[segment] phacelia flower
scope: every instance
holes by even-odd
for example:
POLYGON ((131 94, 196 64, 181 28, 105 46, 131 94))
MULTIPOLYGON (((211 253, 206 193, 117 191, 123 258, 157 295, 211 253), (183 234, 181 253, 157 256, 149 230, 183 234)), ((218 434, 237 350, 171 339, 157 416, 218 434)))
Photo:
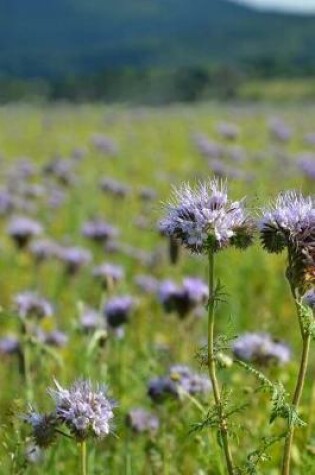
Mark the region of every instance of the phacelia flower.
POLYGON ((160 228, 165 234, 176 237, 185 247, 192 251, 200 253, 207 251, 210 247, 214 250, 217 251, 230 245, 240 248, 245 248, 252 243, 253 229, 252 222, 245 210, 242 201, 238 202, 230 202, 227 195, 227 188, 225 184, 215 179, 213 179, 194 188, 187 184, 178 189, 174 189, 174 203, 169 204, 167 208, 167 216, 160 222, 160 228))
POLYGON ((94 219, 88 221, 83 225, 82 232, 84 236, 88 238, 97 242, 105 243, 109 240, 117 238, 119 234, 119 232, 117 228, 100 219, 94 219))
POLYGON ((182 286, 176 285, 173 281, 167 280, 161 283, 158 293, 159 298, 166 312, 169 313, 174 311, 182 318, 186 317, 191 311, 197 308, 197 307, 206 303, 208 296, 208 285, 199 278, 188 277, 183 280, 182 286))
POLYGON ((64 263, 65 267, 66 273, 70 275, 76 274, 81 268, 86 265, 92 260, 92 256, 90 251, 86 249, 79 247, 65 247, 60 249, 58 253, 58 258, 64 263))
POLYGON ((36 293, 30 291, 26 291, 18 294, 13 298, 13 303, 15 307, 20 318, 34 317, 40 319, 46 317, 52 317, 54 310, 52 304, 47 300, 36 293))
POLYGON ((10 221, 8 225, 8 229, 7 230, 9 235, 14 241, 18 248, 24 248, 28 244, 32 237, 36 236, 42 233, 43 231, 41 224, 34 220, 25 216, 14 216, 10 221))
POLYGON ((315 265, 315 204, 314 200, 311 196, 306 197, 293 191, 289 191, 279 195, 272 206, 264 212, 263 216, 259 223, 260 236, 264 248, 271 253, 280 253, 287 247, 289 257, 288 276, 291 283, 297 288, 304 288, 307 279, 312 280, 312 270, 315 265))
POLYGON ((150 380, 148 386, 148 394, 154 402, 161 402, 167 397, 172 396, 176 398, 180 398, 182 393, 187 393, 191 395, 202 394, 208 393, 212 388, 211 383, 208 377, 196 373, 189 367, 182 365, 175 365, 171 366, 167 375, 161 377, 157 377, 150 380))
POLYGON ((275 340, 269 335, 265 333, 245 333, 236 339, 233 345, 233 352, 236 357, 246 361, 254 362, 262 364, 276 363, 281 364, 289 363, 291 356, 291 350, 286 344, 275 340))
POLYGON ((144 409, 140 408, 134 408, 129 411, 126 418, 126 423, 134 432, 139 433, 148 432, 153 433, 157 431, 160 425, 158 417, 150 412, 144 409))
POLYGON ((88 381, 82 380, 74 383, 69 389, 65 389, 56 382, 56 389, 50 389, 50 393, 56 404, 56 417, 67 426, 75 438, 79 441, 83 441, 90 437, 98 438, 102 438, 109 434, 111 428, 112 420, 114 416, 113 412, 114 404, 106 395, 106 388, 99 386, 94 386, 88 381))
POLYGON ((54 413, 48 414, 41 414, 30 408, 29 412, 23 417, 25 422, 31 425, 32 429, 32 436, 36 445, 41 448, 47 448, 55 441, 56 437, 56 431, 58 424, 58 419, 54 413))
POLYGON ((120 266, 108 263, 104 263, 94 268, 91 274, 100 281, 102 285, 105 289, 112 288, 120 281, 124 278, 124 269, 120 266))
POLYGON ((104 312, 108 325, 113 328, 116 328, 127 322, 135 306, 135 301, 132 297, 128 296, 120 296, 109 299, 104 308, 104 312))

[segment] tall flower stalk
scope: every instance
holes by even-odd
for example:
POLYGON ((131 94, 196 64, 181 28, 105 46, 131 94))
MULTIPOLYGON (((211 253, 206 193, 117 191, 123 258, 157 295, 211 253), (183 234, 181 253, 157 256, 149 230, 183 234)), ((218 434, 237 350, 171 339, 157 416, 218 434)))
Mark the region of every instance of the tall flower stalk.
POLYGON ((192 253, 206 254, 208 258, 209 286, 208 317, 208 370, 212 384, 219 429, 227 470, 230 475, 234 474, 234 466, 229 441, 228 422, 224 410, 224 403, 216 373, 217 366, 215 344, 215 322, 216 286, 214 279, 214 266, 215 254, 219 251, 232 246, 243 249, 251 244, 253 236, 253 229, 252 222, 244 210, 243 202, 231 202, 228 198, 226 184, 214 179, 204 183, 201 183, 193 188, 187 184, 178 189, 174 189, 173 202, 167 205, 167 214, 160 224, 160 228, 164 234, 176 239, 192 253))
MULTIPOLYGON (((302 347, 299 370, 292 400, 292 409, 298 411, 306 378, 311 338, 311 329, 309 323, 305 317, 305 312, 301 303, 303 295, 314 283, 315 253, 315 204, 312 197, 305 197, 295 192, 288 192, 279 195, 271 209, 266 210, 260 224, 260 232, 262 243, 265 249, 272 253, 279 253, 286 249, 288 257, 286 275, 295 304, 302 343, 302 347)), ((282 467, 282 475, 290 475, 292 446, 294 438, 295 427, 289 420, 289 426, 284 448, 282 467)))

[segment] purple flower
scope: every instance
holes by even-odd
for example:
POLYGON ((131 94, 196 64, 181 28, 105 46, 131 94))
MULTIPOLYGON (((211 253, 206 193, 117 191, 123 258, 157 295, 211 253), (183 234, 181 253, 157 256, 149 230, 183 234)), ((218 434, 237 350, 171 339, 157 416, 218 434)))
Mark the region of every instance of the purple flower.
POLYGON ((233 345, 233 352, 236 357, 246 361, 256 362, 262 364, 275 363, 282 364, 289 363, 291 356, 291 350, 286 344, 273 340, 270 335, 263 333, 245 333, 236 339, 233 345))
POLYGON ((148 275, 144 275, 140 274, 142 275, 137 275, 135 278, 135 282, 138 287, 143 291, 146 293, 153 294, 157 292, 159 284, 159 282, 155 277, 148 275))
POLYGON ((86 222, 83 226, 82 232, 84 236, 95 241, 104 243, 109 240, 117 238, 119 234, 119 232, 117 228, 100 219, 95 219, 86 222))
POLYGON ((19 339, 14 336, 5 336, 7 337, 0 338, 0 354, 3 355, 7 355, 18 354, 20 351, 20 344, 19 339))
POLYGON ((41 448, 48 448, 55 440, 57 435, 56 430, 58 425, 58 421, 55 414, 41 414, 30 408, 29 412, 23 417, 25 422, 31 425, 32 429, 32 436, 36 445, 41 448))
POLYGON ((307 279, 312 276, 312 270, 315 265, 315 204, 314 200, 311 196, 306 197, 293 191, 289 191, 278 196, 274 203, 269 209, 265 210, 259 224, 260 235, 263 246, 268 252, 275 253, 281 253, 286 247, 289 253, 289 262, 288 275, 291 283, 296 288, 303 288, 307 279))
POLYGON ((43 170, 45 174, 53 176, 60 184, 67 186, 71 185, 75 180, 73 172, 73 168, 74 162, 71 160, 67 159, 55 158, 45 166, 43 170))
POLYGON ((128 296, 121 296, 117 297, 114 297, 108 300, 105 306, 104 311, 105 316, 107 320, 108 325, 113 328, 117 328, 128 321, 133 310, 135 306, 135 301, 132 297, 128 296))
POLYGON ((156 377, 149 381, 148 388, 148 394, 154 402, 161 402, 167 397, 172 396, 177 398, 181 397, 182 393, 187 393, 192 395, 199 394, 205 394, 211 391, 212 386, 209 378, 198 374, 193 371, 188 367, 183 365, 174 365, 170 367, 168 375, 161 377, 156 377))
POLYGON ((92 260, 92 256, 89 250, 83 248, 77 247, 67 247, 65 248, 60 248, 58 254, 58 258, 65 264, 66 272, 70 275, 77 273, 82 267, 86 265, 92 260))
POLYGON ((30 291, 26 291, 18 294, 14 296, 13 302, 18 314, 20 318, 25 319, 23 318, 34 317, 40 319, 46 317, 51 317, 53 314, 53 307, 51 303, 47 300, 36 293, 30 291))
POLYGON ((93 386, 90 381, 81 380, 74 383, 69 389, 65 389, 55 382, 57 389, 50 389, 50 393, 56 404, 56 416, 61 422, 65 423, 75 438, 79 441, 83 441, 90 437, 98 438, 102 438, 109 434, 111 428, 112 420, 114 416, 113 412, 114 404, 106 395, 106 388, 101 386, 93 386))
POLYGON ((161 222, 161 229, 168 235, 173 236, 178 239, 181 243, 193 252, 205 252, 210 246, 217 251, 230 245, 234 245, 240 248, 247 247, 252 241, 252 223, 245 211, 242 202, 230 202, 228 199, 226 186, 217 180, 212 180, 193 188, 188 185, 184 185, 179 189, 174 191, 174 203, 167 206, 167 216, 161 222))
POLYGON ((151 432, 156 432, 158 429, 160 424, 157 416, 146 410, 141 408, 134 408, 129 411, 126 418, 127 425, 136 433, 151 432))
POLYGON ((84 308, 80 317, 80 325, 85 332, 94 331, 97 329, 104 327, 104 321, 99 312, 99 311, 89 307, 84 307, 84 308))
POLYGON ((120 266, 108 263, 104 263, 94 268, 92 272, 92 275, 99 280, 105 289, 111 288, 124 278, 124 269, 120 266))
POLYGON ((299 158, 298 161, 298 166, 303 173, 309 178, 311 179, 315 179, 315 155, 313 154, 305 154, 299 158))
POLYGON ((47 344, 48 345, 61 348, 66 346, 69 340, 68 335, 61 331, 56 329, 51 331, 45 332, 41 332, 40 337, 43 343, 47 344))
POLYGON ((272 137, 280 142, 287 142, 291 139, 292 135, 292 131, 281 119, 275 118, 270 121, 269 125, 269 129, 272 136, 272 137))
POLYGON ((111 156, 116 156, 118 153, 118 146, 116 142, 112 139, 103 135, 99 134, 94 134, 91 138, 91 142, 92 144, 98 151, 111 156))
POLYGON ((16 244, 18 248, 23 248, 27 245, 31 238, 40 234, 44 231, 40 223, 30 218, 23 216, 14 216, 10 221, 8 225, 7 232, 12 238, 16 244))
POLYGON ((166 312, 177 312, 180 318, 184 318, 193 310, 199 306, 206 303, 208 296, 208 287, 201 279, 189 277, 184 279, 181 287, 177 286, 173 281, 165 281, 161 283, 158 294, 160 300, 166 312))

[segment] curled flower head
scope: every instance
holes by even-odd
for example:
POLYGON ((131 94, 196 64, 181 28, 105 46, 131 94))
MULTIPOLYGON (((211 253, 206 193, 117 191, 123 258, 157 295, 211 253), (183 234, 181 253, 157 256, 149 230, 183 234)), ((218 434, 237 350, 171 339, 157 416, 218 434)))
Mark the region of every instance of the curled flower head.
POLYGON ((25 216, 15 216, 9 222, 7 231, 16 244, 19 249, 24 248, 28 244, 32 237, 36 236, 42 233, 43 229, 42 225, 38 222, 32 219, 25 216))
POLYGON ((253 228, 252 221, 244 209, 243 202, 231 202, 228 198, 226 184, 218 180, 214 179, 200 184, 193 189, 189 184, 185 184, 180 188, 174 190, 174 202, 167 206, 167 215, 160 223, 160 229, 164 234, 175 237, 186 247, 193 252, 201 253, 206 251, 210 247, 216 251, 231 245, 240 248, 245 248, 251 244, 253 236, 253 228))
POLYGON ((23 418, 25 422, 31 425, 32 429, 32 436, 36 445, 41 448, 47 448, 55 441, 56 437, 56 430, 58 425, 58 421, 55 414, 41 414, 37 412, 31 407, 29 411, 23 418))
POLYGON ((312 270, 315 266, 315 203, 313 198, 309 196, 305 197, 301 194, 292 191, 288 191, 279 195, 272 206, 265 211, 259 223, 259 228, 261 240, 264 248, 271 253, 280 253, 286 248, 289 254, 289 259, 288 276, 291 283, 297 288, 304 288, 307 279, 312 280, 312 270))
POLYGON ((79 441, 85 440, 90 437, 98 438, 102 438, 109 434, 111 427, 111 421, 114 416, 113 411, 114 404, 106 395, 106 388, 99 386, 93 387, 90 381, 81 380, 76 382, 68 389, 62 388, 59 383, 55 382, 57 389, 52 389, 49 391, 56 404, 56 415, 59 421, 64 422, 75 438, 79 441))

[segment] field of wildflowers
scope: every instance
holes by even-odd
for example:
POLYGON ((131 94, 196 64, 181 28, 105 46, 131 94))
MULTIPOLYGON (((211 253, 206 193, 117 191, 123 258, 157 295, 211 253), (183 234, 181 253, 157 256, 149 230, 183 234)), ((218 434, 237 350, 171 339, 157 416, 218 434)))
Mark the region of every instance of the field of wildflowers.
POLYGON ((157 108, 138 108, 59 104, 54 106, 9 106, 0 108, 0 247, 1 285, 0 382, 0 474, 222 475, 226 474, 315 474, 315 387, 314 338, 315 226, 314 196, 315 170, 315 113, 310 106, 225 105, 211 104, 157 108), (302 347, 305 364, 299 374, 302 347), (297 194, 278 194, 295 189, 297 194))

